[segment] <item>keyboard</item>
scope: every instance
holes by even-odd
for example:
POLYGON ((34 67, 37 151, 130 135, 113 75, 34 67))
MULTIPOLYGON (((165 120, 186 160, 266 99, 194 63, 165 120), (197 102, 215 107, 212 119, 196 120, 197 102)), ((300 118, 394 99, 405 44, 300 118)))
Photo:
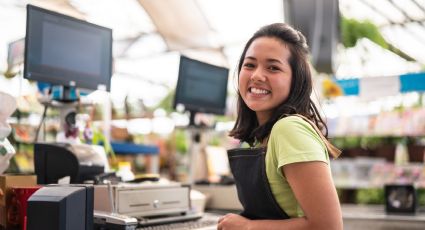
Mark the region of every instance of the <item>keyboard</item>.
POLYGON ((174 223, 164 224, 152 226, 135 228, 137 229, 135 230, 184 230, 188 229, 197 230, 217 230, 217 226, 218 218, 221 216, 216 214, 205 213, 202 218, 194 221, 189 221, 174 223))

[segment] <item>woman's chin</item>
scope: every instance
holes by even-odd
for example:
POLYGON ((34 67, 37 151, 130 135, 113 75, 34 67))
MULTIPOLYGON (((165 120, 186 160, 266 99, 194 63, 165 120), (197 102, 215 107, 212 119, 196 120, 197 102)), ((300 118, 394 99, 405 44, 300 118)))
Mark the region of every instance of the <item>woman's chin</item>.
POLYGON ((265 109, 264 104, 256 103, 254 104, 252 104, 248 105, 249 108, 255 112, 260 112, 266 110, 266 107, 265 109))

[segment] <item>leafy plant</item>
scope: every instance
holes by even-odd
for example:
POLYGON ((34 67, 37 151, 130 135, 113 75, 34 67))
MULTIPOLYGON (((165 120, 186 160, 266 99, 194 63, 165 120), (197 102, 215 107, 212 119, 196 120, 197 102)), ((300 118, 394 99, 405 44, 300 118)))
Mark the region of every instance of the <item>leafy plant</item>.
POLYGON ((360 144, 363 148, 368 149, 375 149, 380 146, 383 145, 384 141, 382 137, 374 136, 365 136, 361 138, 360 144))
POLYGON ((355 19, 350 19, 342 17, 341 23, 342 39, 343 45, 347 48, 354 47, 360 38, 367 38, 380 46, 385 49, 388 49, 388 44, 380 33, 376 25, 371 22, 367 20, 363 21, 359 21, 355 19))
POLYGON ((384 190, 381 188, 371 188, 369 189, 361 189, 357 190, 356 197, 356 203, 359 204, 383 204, 385 203, 385 199, 384 190))
POLYGON ((187 139, 186 134, 184 130, 175 130, 175 141, 176 149, 179 153, 184 154, 186 154, 188 150, 187 139))
POLYGON ((113 150, 109 140, 106 137, 101 131, 97 130, 93 132, 92 144, 96 144, 98 145, 102 144, 104 148, 106 153, 111 155, 112 158, 115 162, 115 153, 113 150))
POLYGON ((418 203, 420 206, 424 206, 425 204, 425 190, 424 188, 420 188, 418 189, 417 190, 417 195, 418 203))
POLYGON ((386 41, 380 32, 378 27, 374 24, 368 20, 360 21, 353 19, 349 19, 341 16, 341 23, 342 41, 343 45, 347 48, 354 47, 359 39, 366 38, 375 43, 383 48, 388 50, 394 53, 404 59, 408 61, 416 61, 416 60, 397 48, 393 45, 386 41))
POLYGON ((169 92, 159 103, 153 110, 157 109, 155 108, 160 108, 164 109, 167 113, 169 113, 173 111, 173 101, 175 93, 175 90, 170 90, 169 92))
POLYGON ((361 143, 362 138, 361 137, 353 136, 342 136, 340 137, 336 137, 331 139, 332 144, 336 146, 338 148, 342 150, 354 149, 358 148, 362 146, 361 143))

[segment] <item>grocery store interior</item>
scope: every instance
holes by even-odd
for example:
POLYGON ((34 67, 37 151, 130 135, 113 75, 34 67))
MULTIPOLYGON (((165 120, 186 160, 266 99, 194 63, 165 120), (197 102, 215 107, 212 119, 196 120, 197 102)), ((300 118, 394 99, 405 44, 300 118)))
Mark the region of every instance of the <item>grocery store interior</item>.
POLYGON ((228 212, 237 213, 243 210, 227 156, 227 150, 241 146, 239 140, 229 136, 237 119, 238 81, 238 62, 248 39, 262 26, 280 22, 287 23, 304 34, 309 45, 313 92, 311 96, 327 125, 329 141, 343 152, 338 158, 330 160, 331 173, 341 206, 344 229, 425 229, 425 0, 319 0, 315 1, 303 0, 119 0, 0 0, 0 229, 66 229, 67 224, 80 222, 67 215, 64 207, 86 210, 85 220, 70 229, 149 229, 208 229, 217 229, 217 219, 228 212), (61 195, 64 202, 49 206, 42 201, 48 196, 54 200, 61 195), (179 199, 177 206, 172 200, 161 206, 155 196, 179 199), (171 204, 172 213, 186 213, 178 217, 168 215, 166 204, 171 204), (152 211, 141 203, 153 201, 152 211), (84 202, 76 196, 84 195, 84 202))

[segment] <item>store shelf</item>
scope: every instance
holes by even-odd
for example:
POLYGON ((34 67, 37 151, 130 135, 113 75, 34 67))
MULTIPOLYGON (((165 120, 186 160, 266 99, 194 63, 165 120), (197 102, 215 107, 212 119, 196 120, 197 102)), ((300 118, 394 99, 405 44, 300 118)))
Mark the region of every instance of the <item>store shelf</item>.
POLYGON ((119 155, 156 155, 159 153, 159 149, 157 146, 153 145, 147 145, 137 144, 126 142, 111 142, 111 146, 115 153, 119 155))
POLYGON ((356 182, 347 182, 343 182, 335 181, 335 187, 338 189, 349 189, 353 190, 362 189, 376 189, 383 188, 383 185, 370 184, 367 182, 360 182, 362 181, 356 182))
POLYGON ((397 165, 393 163, 386 162, 382 159, 369 158, 342 159, 335 160, 331 162, 332 173, 335 185, 337 188, 342 189, 354 190, 359 189, 369 189, 384 188, 385 184, 413 184, 417 188, 425 188, 425 172, 423 163, 410 162, 409 164, 397 165))

